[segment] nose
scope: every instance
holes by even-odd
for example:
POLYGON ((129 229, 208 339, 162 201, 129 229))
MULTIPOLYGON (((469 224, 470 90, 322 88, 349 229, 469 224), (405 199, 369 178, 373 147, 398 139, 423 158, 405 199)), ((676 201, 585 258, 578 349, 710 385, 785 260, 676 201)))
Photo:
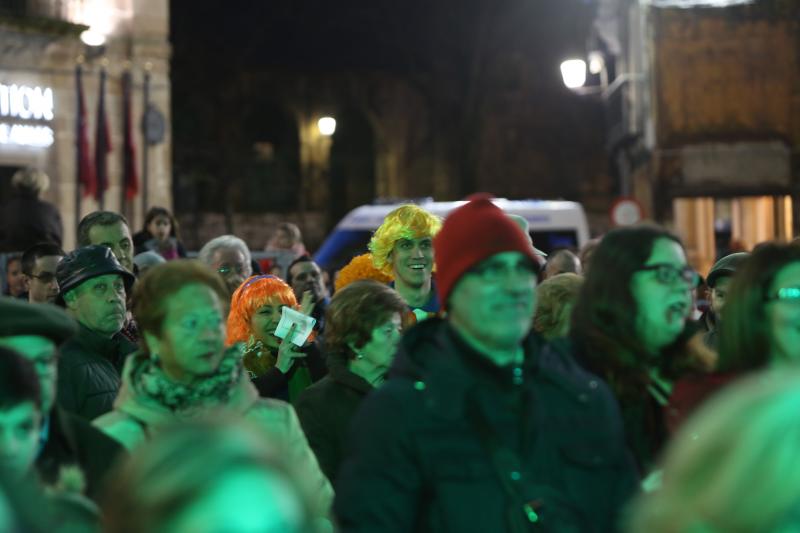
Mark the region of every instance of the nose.
POLYGON ((414 246, 412 250, 412 257, 417 258, 423 258, 424 256, 423 251, 422 253, 422 249, 418 244, 414 246))

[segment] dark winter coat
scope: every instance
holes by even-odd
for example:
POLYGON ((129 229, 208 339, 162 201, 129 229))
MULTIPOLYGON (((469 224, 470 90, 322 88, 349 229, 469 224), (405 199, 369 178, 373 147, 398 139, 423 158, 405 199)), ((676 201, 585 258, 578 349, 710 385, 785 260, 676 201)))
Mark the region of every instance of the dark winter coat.
POLYGON ((46 484, 51 485, 58 481, 60 469, 65 466, 76 465, 83 471, 86 483, 86 494, 94 500, 102 496, 103 484, 107 475, 117 459, 126 453, 121 445, 85 420, 69 413, 56 406, 50 413, 48 421, 48 434, 46 442, 36 461, 36 468, 41 478, 46 484))
POLYGON ((284 373, 274 366, 270 368, 263 374, 252 379, 261 397, 279 399, 290 402, 295 398, 290 398, 289 389, 289 382, 299 368, 307 368, 312 383, 319 381, 327 374, 327 369, 321 353, 316 343, 312 342, 301 350, 307 357, 296 359, 289 372, 284 373))
POLYGON ((20 252, 40 242, 50 242, 62 246, 63 229, 61 216, 55 206, 39 199, 35 193, 25 190, 16 190, 8 201, 0 207, 0 252, 20 252))
POLYGON ((93 332, 81 324, 78 334, 60 347, 60 355, 58 366, 57 402, 62 408, 87 420, 91 420, 112 410, 114 400, 121 385, 121 374, 126 356, 136 350, 137 346, 119 333, 110 339, 93 332))
POLYGON ((303 391, 297 399, 294 405, 303 429, 324 473, 334 485, 341 461, 348 429, 353 416, 363 400, 373 387, 361 377, 348 370, 345 363, 329 358, 329 374, 303 391))
POLYGON ((539 515, 538 527, 531 524, 530 531, 585 532, 613 532, 621 507, 637 488, 637 475, 625 445, 618 408, 605 384, 576 364, 572 358, 542 347, 540 339, 532 334, 524 342, 525 362, 519 369, 499 368, 467 346, 445 321, 434 317, 415 326, 404 337, 388 381, 365 400, 352 422, 346 456, 338 476, 335 509, 343 532, 510 532, 507 516, 523 506, 509 499, 471 421, 468 398, 486 414, 499 441, 519 455, 521 471, 503 471, 539 515))

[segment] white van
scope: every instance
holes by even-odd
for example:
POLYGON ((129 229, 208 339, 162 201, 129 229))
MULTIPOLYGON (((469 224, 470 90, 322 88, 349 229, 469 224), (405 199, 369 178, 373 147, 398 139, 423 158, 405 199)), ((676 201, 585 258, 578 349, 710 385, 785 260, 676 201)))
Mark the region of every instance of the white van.
MULTIPOLYGON (((388 213, 402 205, 413 203, 436 215, 445 218, 453 210, 467 202, 464 201, 444 202, 435 202, 430 197, 426 199, 387 204, 364 205, 356 208, 350 212, 340 221, 315 254, 314 259, 323 269, 334 272, 346 265, 353 257, 368 252, 367 245, 373 233, 381 224, 388 213)), ((529 222, 531 235, 535 247, 547 253, 555 249, 562 248, 578 249, 589 240, 589 230, 584 210, 579 203, 567 201, 533 200, 510 200, 498 198, 492 202, 508 213, 522 216, 529 222)))

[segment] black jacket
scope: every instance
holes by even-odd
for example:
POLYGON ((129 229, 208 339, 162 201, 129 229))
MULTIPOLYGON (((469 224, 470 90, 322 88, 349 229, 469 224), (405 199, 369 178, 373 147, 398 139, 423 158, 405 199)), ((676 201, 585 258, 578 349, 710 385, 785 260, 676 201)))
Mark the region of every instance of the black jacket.
POLYGON ((0 252, 21 252, 40 242, 50 242, 62 246, 63 229, 61 216, 55 206, 39 199, 35 193, 22 190, 16 190, 8 201, 0 207, 0 252))
POLYGON ((467 405, 470 398, 487 415, 499 441, 519 455, 521 471, 504 471, 539 515, 538 525, 529 531, 586 532, 613 532, 622 505, 635 490, 639 481, 625 444, 617 405, 604 383, 578 366, 573 359, 542 347, 538 337, 531 335, 523 342, 526 358, 515 378, 511 368, 499 368, 468 347, 444 320, 432 318, 419 324, 406 333, 388 381, 365 400, 352 422, 346 454, 337 483, 335 509, 343 532, 509 532, 508 515, 521 507, 508 498, 476 431, 467 405))
POLYGON ((261 397, 281 399, 287 402, 291 401, 289 393, 289 381, 294 375, 298 368, 303 367, 308 369, 312 384, 324 377, 327 373, 327 368, 320 351, 315 342, 313 342, 302 349, 307 357, 296 359, 290 370, 284 374, 275 365, 262 375, 252 380, 261 397))
POLYGON ((76 465, 83 471, 86 481, 86 494, 95 500, 102 495, 103 482, 116 460, 127 453, 121 445, 85 420, 69 413, 56 406, 49 415, 47 440, 36 461, 36 469, 45 484, 52 485, 58 480, 61 466, 76 465))
POLYGON ((345 364, 329 358, 329 374, 303 391, 298 397, 294 405, 302 427, 325 475, 334 484, 339 469, 347 432, 352 418, 360 404, 373 387, 361 377, 348 370, 345 364))
POLYGON ((114 400, 121 385, 121 373, 126 356, 137 349, 137 345, 131 342, 120 333, 109 339, 95 333, 80 324, 79 333, 60 347, 60 355, 58 366, 57 402, 62 408, 87 420, 91 420, 112 410, 114 400))

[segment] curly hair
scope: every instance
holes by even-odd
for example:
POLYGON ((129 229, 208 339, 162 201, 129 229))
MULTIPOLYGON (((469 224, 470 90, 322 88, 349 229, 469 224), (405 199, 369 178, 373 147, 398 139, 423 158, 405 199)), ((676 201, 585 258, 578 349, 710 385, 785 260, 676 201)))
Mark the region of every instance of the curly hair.
POLYGON ((563 273, 554 276, 544 281, 537 288, 537 306, 534 318, 534 329, 546 338, 550 338, 558 334, 565 322, 569 322, 570 318, 563 313, 567 307, 575 304, 583 281, 582 277, 573 273, 563 273))
POLYGON ((350 262, 337 272, 335 279, 334 286, 335 291, 337 292, 355 281, 364 280, 374 280, 381 283, 389 283, 394 277, 374 267, 372 254, 366 253, 353 258, 350 262))
POLYGON ((426 237, 434 237, 442 227, 442 219, 426 211, 417 205, 410 204, 401 206, 388 214, 381 225, 372 236, 368 247, 372 254, 374 267, 386 274, 391 274, 392 268, 389 258, 394 246, 395 242, 401 239, 416 239, 426 237))
POLYGON ((294 308, 298 305, 295 294, 289 285, 278 277, 271 275, 256 275, 247 279, 234 293, 231 300, 231 307, 227 323, 227 335, 226 344, 231 345, 237 342, 247 342, 252 332, 250 322, 253 315, 259 308, 269 303, 277 303, 289 306, 294 308))

